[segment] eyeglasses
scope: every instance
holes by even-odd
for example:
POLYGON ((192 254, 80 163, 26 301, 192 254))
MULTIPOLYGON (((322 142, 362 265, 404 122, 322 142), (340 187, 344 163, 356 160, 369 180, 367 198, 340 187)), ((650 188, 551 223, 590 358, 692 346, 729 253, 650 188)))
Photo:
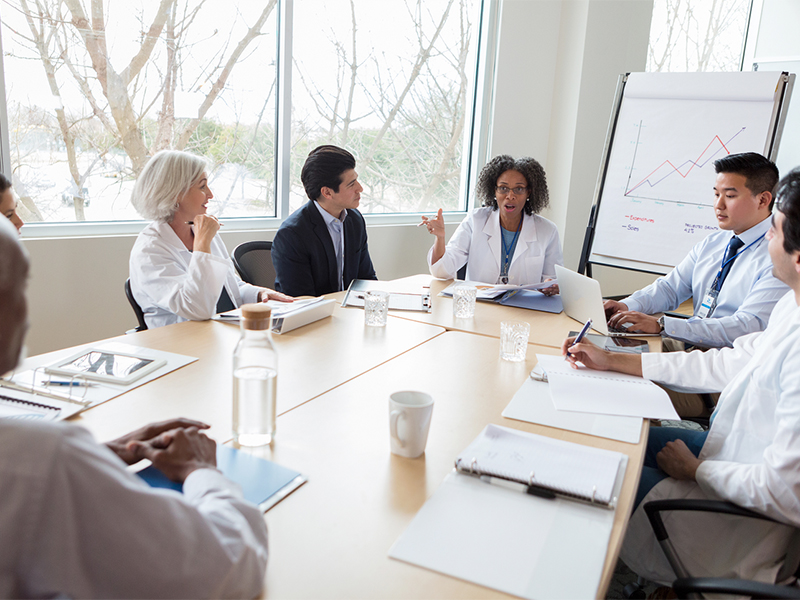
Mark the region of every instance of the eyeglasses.
POLYGON ((516 187, 512 189, 504 186, 497 186, 495 191, 498 196, 505 196, 512 192, 513 192, 515 196, 520 196, 526 194, 528 190, 528 187, 516 187))

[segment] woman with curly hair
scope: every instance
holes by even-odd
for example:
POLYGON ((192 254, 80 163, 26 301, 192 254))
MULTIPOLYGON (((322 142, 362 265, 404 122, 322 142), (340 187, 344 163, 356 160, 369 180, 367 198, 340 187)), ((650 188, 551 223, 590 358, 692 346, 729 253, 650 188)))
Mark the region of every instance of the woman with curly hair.
POLYGON ((208 185, 207 164, 204 158, 187 152, 164 150, 155 154, 145 166, 135 184, 131 198, 132 204, 142 217, 153 220, 138 236, 130 255, 130 283, 134 297, 143 310, 148 327, 153 328, 182 321, 209 319, 218 313, 249 303, 271 300, 292 301, 290 297, 272 290, 251 285, 242 281, 237 274, 223 242, 217 234, 220 224, 216 217, 207 214, 207 206, 213 195, 208 185))
MULTIPOLYGON (((548 205, 549 199, 545 173, 542 167, 535 159, 527 157, 516 159, 508 155, 499 155, 487 163, 480 173, 476 193, 483 206, 473 211, 464 219, 446 246, 444 240, 445 229, 441 208, 435 218, 421 217, 428 230, 436 239, 428 255, 429 273, 438 278, 453 279, 460 268, 467 264, 467 280, 478 282, 521 285, 544 282, 555 277, 555 266, 564 264, 556 224, 536 214, 548 205)), ((541 290, 548 295, 558 293, 558 285, 541 290)))

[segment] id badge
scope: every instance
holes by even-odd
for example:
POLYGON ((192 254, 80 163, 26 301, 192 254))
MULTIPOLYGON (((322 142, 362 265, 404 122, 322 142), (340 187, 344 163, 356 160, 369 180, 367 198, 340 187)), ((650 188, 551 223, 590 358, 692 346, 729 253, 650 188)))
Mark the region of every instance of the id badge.
POLYGON ((719 292, 712 287, 706 293, 697 314, 698 317, 702 319, 708 318, 714 312, 718 298, 719 292))

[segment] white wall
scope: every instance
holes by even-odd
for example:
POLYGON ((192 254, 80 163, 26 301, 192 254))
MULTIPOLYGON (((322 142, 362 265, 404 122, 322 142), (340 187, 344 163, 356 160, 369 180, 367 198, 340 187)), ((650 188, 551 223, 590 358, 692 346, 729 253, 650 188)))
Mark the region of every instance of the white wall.
MULTIPOLYGON (((557 223, 562 237, 566 266, 576 268, 591 203, 618 74, 644 69, 652 6, 651 0, 503 0, 494 110, 484 117, 493 119, 492 154, 532 155, 543 162, 551 190, 551 208, 546 215, 557 223)), ((128 272, 128 257, 134 238, 130 236, 63 239, 25 239, 33 263, 29 292, 31 328, 28 339, 29 352, 34 354, 116 335, 136 325, 122 289, 128 272)), ((426 271, 425 255, 432 240, 424 229, 410 225, 368 227, 371 253, 379 278, 390 279, 426 271)), ((653 279, 625 271, 597 274, 607 295, 629 292, 653 279)), ((245 239, 272 239, 274 231, 224 233, 223 238, 229 249, 245 239)), ((448 234, 456 227, 450 224, 448 234)))

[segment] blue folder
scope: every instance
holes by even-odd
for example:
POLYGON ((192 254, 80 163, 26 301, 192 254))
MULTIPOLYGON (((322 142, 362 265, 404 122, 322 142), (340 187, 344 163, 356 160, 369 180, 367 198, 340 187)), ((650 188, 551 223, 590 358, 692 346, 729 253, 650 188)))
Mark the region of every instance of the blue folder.
MULTIPOLYGON (((217 445, 217 467, 227 478, 241 485, 244 498, 257 505, 265 512, 308 480, 299 473, 270 461, 259 458, 228 446, 217 445)), ((151 465, 137 473, 152 487, 166 488, 182 492, 182 484, 169 479, 160 471, 151 465)))
POLYGON ((498 302, 502 305, 542 311, 552 313, 560 313, 564 309, 560 295, 547 296, 537 291, 520 289, 522 290, 514 290, 504 295, 498 302))

